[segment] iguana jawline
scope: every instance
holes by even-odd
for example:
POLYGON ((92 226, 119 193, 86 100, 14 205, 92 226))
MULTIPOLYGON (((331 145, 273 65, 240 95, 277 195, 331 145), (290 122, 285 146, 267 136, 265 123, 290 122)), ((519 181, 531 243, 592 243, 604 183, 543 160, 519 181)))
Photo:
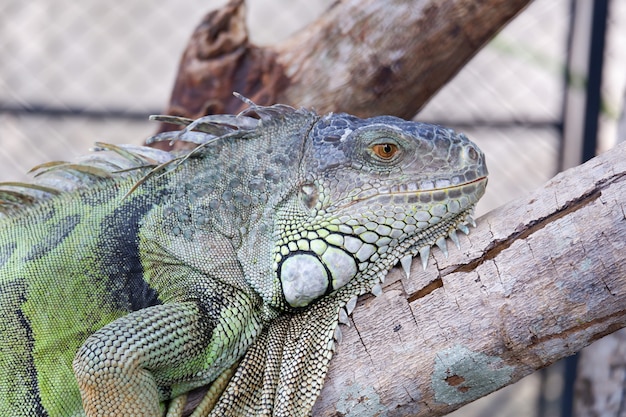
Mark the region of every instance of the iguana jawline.
MULTIPOLYGON (((349 201, 341 205, 341 201, 334 205, 334 210, 338 211, 349 208, 357 204, 380 197, 389 196, 413 196, 417 197, 421 195, 432 194, 439 192, 448 192, 452 190, 459 190, 467 186, 484 182, 484 188, 487 184, 487 178, 485 175, 474 180, 458 184, 452 185, 448 187, 443 187, 411 191, 405 191, 381 193, 374 194, 359 198, 358 195, 354 197, 349 201)), ((327 211, 333 210, 333 208, 328 208, 327 211)))

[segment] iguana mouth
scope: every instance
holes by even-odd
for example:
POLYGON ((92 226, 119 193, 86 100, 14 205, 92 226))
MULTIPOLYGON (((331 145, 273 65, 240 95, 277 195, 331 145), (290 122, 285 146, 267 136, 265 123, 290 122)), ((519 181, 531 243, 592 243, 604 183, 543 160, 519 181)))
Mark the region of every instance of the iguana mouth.
POLYGON ((477 187, 482 187, 482 191, 478 190, 476 201, 480 198, 484 192, 488 180, 487 176, 483 176, 467 182, 442 187, 423 189, 416 189, 415 183, 411 183, 394 186, 387 188, 372 189, 361 192, 343 204, 339 201, 334 210, 340 211, 366 201, 370 201, 373 199, 384 199, 389 198, 390 202, 402 204, 423 203, 425 204, 442 201, 446 201, 449 197, 455 198, 457 194, 472 195, 477 192, 477 187))
MULTIPOLYGON (((475 206, 484 193, 488 178, 484 176, 456 186, 427 191, 433 192, 440 192, 450 197, 451 192, 459 191, 459 198, 466 197, 468 202, 455 212, 447 212, 427 227, 417 227, 411 235, 402 241, 384 256, 389 269, 399 261, 408 279, 410 274, 413 257, 420 256, 422 267, 427 268, 431 247, 436 246, 441 250, 445 257, 448 257, 447 240, 450 239, 459 250, 460 242, 456 231, 460 231, 464 234, 469 234, 469 226, 477 226, 472 216, 475 206)), ((445 204, 449 207, 451 201, 458 201, 458 198, 451 200, 447 198, 441 201, 431 201, 431 209, 440 204, 445 204)), ((418 193, 404 192, 393 195, 408 199, 418 193)), ((372 289, 372 293, 382 292, 382 288, 379 284, 372 289)), ((384 275, 377 274, 382 282, 387 271, 381 271, 384 275)))
POLYGON ((469 225, 476 227, 475 221, 472 216, 475 208, 475 203, 462 212, 455 216, 443 220, 439 223, 435 224, 429 231, 428 236, 417 234, 400 243, 394 252, 398 254, 396 257, 401 263, 408 277, 410 274, 407 264, 408 258, 412 258, 419 254, 424 269, 426 268, 431 247, 436 246, 442 251, 446 258, 448 255, 446 239, 450 239, 459 250, 460 248, 460 242, 456 233, 460 231, 465 234, 469 234, 469 225))

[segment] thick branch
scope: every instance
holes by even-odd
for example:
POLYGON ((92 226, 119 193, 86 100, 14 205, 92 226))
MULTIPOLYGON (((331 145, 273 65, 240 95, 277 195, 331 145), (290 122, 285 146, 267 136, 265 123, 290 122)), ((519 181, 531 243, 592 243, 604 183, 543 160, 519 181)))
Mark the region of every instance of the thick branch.
POLYGON ((388 114, 411 118, 489 39, 531 1, 527 0, 389 0, 344 0, 338 2, 307 28, 285 42, 274 47, 261 48, 250 44, 245 24, 243 0, 233 0, 223 9, 209 13, 194 32, 181 61, 168 112, 193 118, 212 113, 237 113, 243 105, 231 95, 235 90, 263 105, 281 103, 314 108, 322 113, 343 111, 362 116, 388 114))
POLYGON ((275 48, 278 62, 285 68, 285 73, 290 81, 286 89, 279 94, 278 101, 316 108, 321 112, 344 111, 364 117, 373 115, 388 114, 411 119, 427 101, 463 67, 465 63, 511 19, 528 4, 530 0, 486 0, 478 2, 473 0, 345 0, 337 3, 318 20, 296 36, 275 48))
POLYGON ((390 272, 382 297, 362 297, 353 315, 351 327, 343 327, 344 337, 332 362, 324 388, 315 409, 318 416, 353 415, 375 415, 384 409, 391 415, 442 415, 515 381, 532 372, 580 350, 593 341, 626 325, 626 143, 585 164, 560 174, 528 197, 515 201, 480 218, 476 229, 461 241, 462 251, 452 250, 448 260, 437 250, 426 272, 415 261, 412 275, 408 280, 397 268, 390 272))

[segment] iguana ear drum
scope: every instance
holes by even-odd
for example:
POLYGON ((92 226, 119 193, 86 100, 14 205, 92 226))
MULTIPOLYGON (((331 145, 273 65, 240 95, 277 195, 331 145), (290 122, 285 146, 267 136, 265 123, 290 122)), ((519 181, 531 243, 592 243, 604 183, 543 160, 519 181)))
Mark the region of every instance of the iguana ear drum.
POLYGON ((298 252, 289 256, 282 261, 279 268, 279 275, 285 300, 292 307, 304 307, 319 298, 343 286, 357 274, 357 266, 353 256, 340 249, 328 246, 320 257, 315 253, 307 252, 298 252))
POLYGON ((303 204, 309 209, 313 209, 317 204, 319 200, 319 196, 317 188, 314 184, 307 183, 300 186, 300 197, 303 204))

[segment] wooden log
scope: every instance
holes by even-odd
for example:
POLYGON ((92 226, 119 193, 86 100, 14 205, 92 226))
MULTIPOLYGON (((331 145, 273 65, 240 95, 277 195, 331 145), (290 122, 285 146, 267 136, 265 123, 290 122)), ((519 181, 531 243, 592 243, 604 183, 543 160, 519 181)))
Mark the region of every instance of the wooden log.
POLYGON ((344 0, 337 3, 315 22, 292 38, 272 49, 277 53, 277 61, 284 69, 289 82, 278 96, 279 101, 317 109, 321 112, 344 111, 363 117, 384 114, 388 114, 410 119, 444 85, 511 19, 528 4, 529 0, 399 0, 344 0))
POLYGON ((461 251, 451 249, 448 260, 438 250, 434 250, 430 264, 424 272, 415 261, 410 279, 398 268, 389 273, 382 297, 362 296, 352 317, 352 327, 343 327, 343 342, 339 345, 314 412, 316 416, 374 416, 383 411, 390 415, 434 416, 447 414, 463 405, 496 390, 581 349, 592 342, 626 325, 626 143, 584 164, 560 174, 529 196, 512 202, 478 219, 478 227, 461 240, 461 251))
MULTIPOLYGON (((208 13, 194 32, 182 57, 167 113, 194 118, 214 113, 236 113, 246 106, 231 95, 234 90, 262 105, 270 105, 278 102, 295 106, 312 107, 322 113, 343 111, 362 116, 387 114, 410 118, 448 81, 457 73, 470 58, 512 18, 528 4, 530 0, 347 0, 337 2, 317 20, 283 43, 268 47, 258 47, 250 43, 246 26, 244 0, 231 0, 224 8, 208 13)), ((173 126, 162 126, 161 130, 171 130, 173 126)))

